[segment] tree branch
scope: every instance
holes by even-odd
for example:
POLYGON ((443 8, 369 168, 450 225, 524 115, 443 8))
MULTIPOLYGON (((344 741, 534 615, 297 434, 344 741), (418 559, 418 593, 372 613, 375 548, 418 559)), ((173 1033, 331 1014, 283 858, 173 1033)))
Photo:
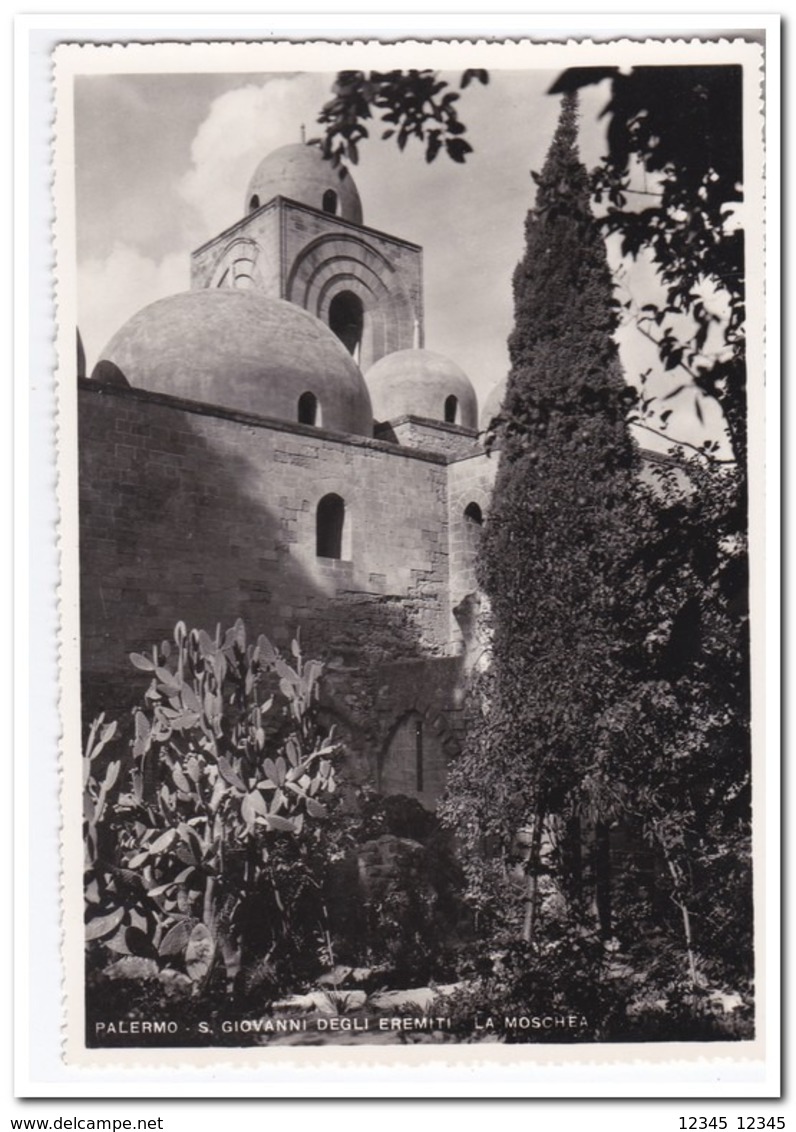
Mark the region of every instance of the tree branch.
MULTIPOLYGON (((660 340, 655 337, 651 332, 642 325, 641 316, 637 316, 635 322, 637 330, 653 344, 660 353, 660 340)), ((690 377, 692 381, 696 382, 697 376, 682 360, 677 362, 673 368, 681 368, 690 377)))
POLYGON ((723 465, 737 464, 734 458, 723 459, 713 456, 692 443, 674 438, 665 433, 654 428, 639 421, 629 421, 632 427, 646 430, 653 434, 669 441, 674 446, 689 448, 705 459, 712 463, 723 465))

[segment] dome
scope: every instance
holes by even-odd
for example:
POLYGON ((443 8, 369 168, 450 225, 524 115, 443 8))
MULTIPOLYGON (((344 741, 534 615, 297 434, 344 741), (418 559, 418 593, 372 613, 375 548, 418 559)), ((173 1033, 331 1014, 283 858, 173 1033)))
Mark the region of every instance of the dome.
POLYGON ((270 153, 260 162, 249 183, 244 204, 244 212, 248 214, 279 195, 339 217, 358 225, 362 225, 362 208, 358 190, 348 170, 342 166, 335 168, 330 161, 325 161, 319 147, 300 143, 284 146, 270 153))
POLYGON ((221 406, 285 420, 317 423, 327 429, 372 436, 373 417, 368 392, 362 375, 345 347, 323 323, 295 304, 265 297, 261 292, 225 289, 190 290, 158 301, 140 310, 115 334, 102 353, 91 377, 221 406), (317 406, 310 417, 299 409, 299 401, 317 406))
POLYGON ((375 417, 380 421, 392 420, 405 415, 413 415, 456 424, 473 429, 477 428, 478 412, 476 395, 470 380, 461 368, 445 356, 426 349, 404 349, 384 356, 367 371, 365 378, 370 393, 375 417))
POLYGON ((480 429, 483 431, 487 429, 492 419, 500 412, 507 388, 507 378, 504 378, 496 385, 491 389, 486 398, 483 405, 480 418, 480 429))

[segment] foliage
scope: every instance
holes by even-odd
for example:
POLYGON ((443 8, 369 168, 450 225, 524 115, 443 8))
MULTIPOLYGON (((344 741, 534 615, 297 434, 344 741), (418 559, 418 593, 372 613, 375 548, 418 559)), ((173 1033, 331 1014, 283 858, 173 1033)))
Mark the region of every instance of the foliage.
POLYGON ((489 520, 483 532, 478 578, 491 604, 493 660, 485 722, 465 758, 453 771, 452 795, 471 796, 468 776, 483 794, 470 821, 470 841, 495 836, 505 844, 520 826, 542 822, 547 813, 578 809, 586 803, 579 790, 595 745, 595 722, 619 679, 615 640, 617 591, 622 587, 621 564, 636 517, 636 457, 624 421, 629 394, 621 378, 612 331, 617 323, 603 241, 590 209, 587 174, 576 153, 576 104, 567 98, 526 225, 526 252, 514 275, 515 325, 509 344, 513 364, 501 417, 501 455, 489 520))
POLYGON ((223 968, 228 987, 257 978, 268 981, 302 954, 312 953, 326 917, 320 888, 327 862, 323 833, 336 785, 333 761, 340 748, 319 726, 315 706, 322 667, 316 660, 304 663, 298 641, 292 644, 292 665, 279 655, 264 636, 249 644, 241 621, 221 636, 176 625, 173 645, 166 640, 149 655, 131 654, 132 664, 152 677, 142 707, 136 710, 129 754, 113 757, 99 780, 100 750, 116 733, 100 720, 92 726, 86 753, 86 936, 90 946, 119 956, 112 974, 139 977, 154 970, 163 982, 202 995, 216 970, 223 968))
POLYGON ((206 987, 201 997, 189 994, 189 988, 174 985, 174 978, 163 978, 153 974, 126 978, 89 966, 86 973, 86 1045, 90 1048, 131 1045, 147 1047, 186 1046, 186 1034, 190 1034, 190 1044, 196 1046, 240 1046, 242 1037, 231 1028, 227 1032, 221 1023, 263 1017, 263 1002, 261 997, 233 997, 215 982, 206 987), (148 1034, 141 1026, 135 1036, 108 1036, 107 1023, 119 1021, 151 1023, 153 1019, 162 1024, 160 1034, 148 1034))
POLYGON ((421 986, 430 979, 445 980, 451 976, 452 946, 462 926, 462 876, 450 835, 440 829, 438 821, 415 799, 399 795, 384 798, 361 788, 357 812, 344 818, 341 840, 349 847, 330 873, 328 891, 333 961, 371 970, 379 986, 402 987, 421 986))
MULTIPOLYGON (((468 849, 469 894, 485 939, 522 935, 546 983, 553 979, 551 944, 564 930, 616 946, 629 972, 643 971, 666 1002, 679 986, 748 988, 751 971, 751 889, 749 841, 749 708, 745 541, 740 536, 738 471, 703 459, 656 465, 645 488, 625 420, 630 399, 618 369, 612 335, 616 315, 600 229, 590 211, 588 177, 575 156, 575 101, 567 97, 526 227, 526 253, 515 274, 516 321, 510 344, 513 367, 497 428, 502 448, 492 507, 481 545, 479 578, 490 600, 493 638, 492 666, 476 688, 466 750, 453 769, 442 818, 456 828, 468 849)), ((517 993, 534 1004, 529 972, 517 993)), ((598 962, 593 977, 609 977, 598 962)))
POLYGON ((615 69, 566 71, 551 89, 569 92, 609 77, 607 154, 591 181, 598 200, 605 201, 604 230, 620 234, 624 255, 651 254, 666 294, 662 304, 646 303, 639 327, 657 343, 663 367, 673 379, 662 401, 644 396, 637 418, 644 422, 652 412, 664 432, 672 401, 692 387, 720 404, 735 460, 720 468, 714 440, 702 444, 702 458, 687 461, 682 448, 674 453, 682 471, 659 466, 645 507, 642 549, 629 559, 623 621, 629 644, 624 658, 632 684, 606 721, 593 787, 604 794, 606 783, 622 783, 626 803, 642 822, 642 836, 662 850, 671 885, 671 906, 681 917, 690 952, 692 982, 731 980, 744 987, 752 972, 749 630, 748 605, 744 236, 735 214, 743 199, 742 76, 740 67, 641 67, 624 74, 615 69), (639 166, 647 175, 647 193, 637 193, 639 166))
POLYGON ((433 1012, 447 1019, 456 1041, 498 1040, 509 1044, 533 1042, 559 1044, 604 1042, 748 1040, 753 1031, 751 1003, 735 996, 726 1000, 692 987, 678 975, 662 976, 633 968, 582 927, 560 926, 535 948, 516 938, 493 944, 472 963, 477 968, 452 992, 437 997, 433 1012))
MULTIPOLYGON (((664 304, 646 303, 641 325, 656 340, 665 371, 680 371, 679 386, 683 390, 682 372, 696 389, 719 402, 731 439, 735 458, 743 469, 746 456, 746 409, 744 327, 744 235, 736 214, 743 199, 742 69, 738 66, 647 66, 624 73, 615 68, 576 68, 564 72, 550 90, 567 93, 609 78, 611 96, 602 114, 609 119, 606 154, 592 182, 597 199, 606 202, 605 229, 620 234, 623 254, 637 257, 643 250, 651 254, 666 294, 664 304), (723 339, 721 348, 711 356, 705 352, 711 333, 718 329, 723 339), (640 166, 649 177, 648 186, 639 192, 634 175, 640 166), (687 317, 691 329, 685 333, 682 315, 687 317)), ((695 412, 702 413, 696 398, 695 412)))
MULTIPOLYGON (((344 158, 356 165, 358 161, 358 145, 370 135, 364 123, 372 117, 372 111, 380 112, 380 122, 388 127, 381 134, 383 140, 394 136, 401 151, 412 136, 424 144, 426 162, 432 162, 440 152, 445 152, 454 162, 463 163, 472 148, 464 138, 466 127, 459 119, 455 104, 460 95, 436 72, 429 70, 394 71, 388 72, 339 72, 333 90, 334 97, 324 105, 317 121, 326 128, 321 144, 324 155, 336 165, 344 158)), ((487 71, 467 69, 461 76, 460 85, 464 89, 473 81, 488 82, 487 71)))
POLYGON ((439 1000, 439 1013, 448 1016, 462 1037, 473 1031, 473 1019, 490 1017, 494 1024, 493 1035, 511 1044, 518 1042, 570 1042, 602 1040, 621 1010, 628 991, 622 981, 610 978, 611 956, 597 934, 579 925, 560 922, 546 931, 545 938, 537 946, 507 934, 496 936, 478 957, 473 974, 454 995, 446 995, 439 1000), (532 1028, 511 1022, 552 1016, 577 1018, 571 1028, 532 1028))
MULTIPOLYGON (((741 71, 736 67, 572 68, 551 89, 565 95, 565 109, 528 218, 526 255, 515 276, 516 325, 510 341, 512 372, 497 430, 503 447, 493 507, 483 538, 480 580, 490 598, 494 633, 494 666, 474 691, 467 749, 453 771, 442 817, 462 836, 470 901, 485 939, 529 930, 521 904, 531 892, 531 924, 562 899, 588 929, 590 890, 605 937, 615 932, 629 968, 648 972, 653 1000, 624 1023, 667 1036, 729 1033, 693 998, 710 986, 750 989, 752 962, 744 277, 744 238, 737 211, 742 202, 741 71), (669 384, 663 394, 635 396, 622 382, 612 338, 620 305, 614 301, 599 232, 619 234, 624 255, 652 257, 665 295, 636 315, 640 331, 655 342, 669 384), (665 434, 675 401, 695 390, 694 413, 702 421, 702 395, 713 398, 722 410, 735 459, 724 462, 715 438, 705 440, 695 461, 678 447, 674 465, 656 467, 650 492, 638 488, 639 467, 625 427, 629 420, 665 434), (591 178, 575 159, 573 92, 606 78, 610 84, 606 157, 591 178), (533 832, 529 857, 518 856, 515 834, 525 822, 533 832), (611 867, 619 832, 630 843, 619 869, 611 867), (599 221, 590 212, 590 196, 604 208, 599 221)), ((536 933, 534 946, 544 951, 548 936, 536 933)))
POLYGON ((669 882, 662 885, 704 970, 691 972, 697 982, 745 986, 752 971, 750 716, 747 556, 745 540, 737 536, 739 499, 737 467, 723 468, 696 458, 679 466, 658 466, 644 511, 639 549, 627 562, 626 601, 621 609, 625 635, 624 665, 629 677, 625 693, 603 717, 589 788, 598 796, 620 793, 621 809, 638 823, 641 837, 661 852, 669 882))

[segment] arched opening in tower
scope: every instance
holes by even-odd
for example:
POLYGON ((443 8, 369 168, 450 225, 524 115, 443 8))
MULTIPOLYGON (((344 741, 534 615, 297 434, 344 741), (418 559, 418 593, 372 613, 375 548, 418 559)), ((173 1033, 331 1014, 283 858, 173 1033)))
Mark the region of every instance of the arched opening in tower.
POLYGON ((328 189, 323 193, 322 205, 323 211, 332 215, 337 215, 338 197, 334 189, 328 189))
POLYGON ((452 394, 446 398, 444 409, 444 419, 446 423, 454 424, 458 423, 458 400, 456 396, 452 394))
POLYGON ((364 324, 364 310, 362 302, 357 295, 349 291, 341 291, 332 298, 329 309, 329 327, 346 347, 358 364, 360 359, 360 353, 364 324))
POLYGON ((249 204, 249 211, 250 213, 254 212, 259 209, 260 205, 260 200, 258 195, 254 194, 251 198, 249 204))

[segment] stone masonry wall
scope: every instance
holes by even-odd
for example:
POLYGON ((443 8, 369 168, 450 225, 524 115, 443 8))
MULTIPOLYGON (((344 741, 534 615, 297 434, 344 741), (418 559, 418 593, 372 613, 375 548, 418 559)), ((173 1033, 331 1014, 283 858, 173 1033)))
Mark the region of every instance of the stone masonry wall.
MULTIPOLYGON (((271 298, 281 298, 280 239, 280 221, 277 201, 270 204, 243 219, 195 251, 191 257, 191 289, 200 289, 218 286, 222 274, 229 267, 231 277, 235 272, 236 261, 241 261, 245 272, 251 271, 253 284, 271 298)), ((229 277, 224 285, 233 285, 229 277)))
POLYGON ((481 453, 477 432, 464 427, 426 418, 407 415, 381 424, 375 430, 378 438, 405 446, 445 454, 448 458, 457 459, 481 453))
POLYGON ((351 291, 361 300, 366 316, 359 358, 363 372, 382 356, 423 342, 422 250, 417 246, 372 229, 368 229, 278 196, 193 252, 191 259, 191 286, 195 289, 225 285, 253 286, 273 298, 281 298, 296 303, 328 325, 331 301, 340 291, 351 291))
POLYGON ((251 632, 264 632, 282 648, 300 626, 306 655, 318 655, 330 662, 331 709, 353 736, 363 764, 374 765, 394 717, 419 704, 436 718, 446 739, 455 734, 457 662, 451 663, 447 477, 444 460, 366 439, 336 437, 318 430, 212 410, 166 396, 108 388, 83 380, 79 394, 82 629, 82 661, 86 698, 104 701, 85 705, 118 713, 140 699, 147 682, 132 670, 127 656, 171 635, 176 620, 212 631, 218 621, 225 628, 241 615, 251 632), (316 506, 329 491, 342 495, 351 527, 349 560, 316 557, 316 506), (436 677, 430 676, 437 657, 442 665, 436 677))
POLYGON ((468 656, 476 646, 475 634, 479 600, 475 569, 475 563, 481 530, 464 516, 466 508, 472 503, 478 504, 484 521, 488 521, 488 509, 499 458, 497 452, 488 457, 484 452, 452 463, 448 466, 449 486, 449 538, 450 594, 452 617, 451 635, 459 642, 459 646, 468 656))
POLYGON ((281 204, 285 278, 283 295, 328 324, 330 303, 337 293, 350 290, 360 298, 365 312, 365 323, 361 346, 360 365, 364 372, 383 355, 415 345, 416 326, 419 345, 423 343, 422 252, 419 247, 375 230, 360 227, 289 201, 281 204))

